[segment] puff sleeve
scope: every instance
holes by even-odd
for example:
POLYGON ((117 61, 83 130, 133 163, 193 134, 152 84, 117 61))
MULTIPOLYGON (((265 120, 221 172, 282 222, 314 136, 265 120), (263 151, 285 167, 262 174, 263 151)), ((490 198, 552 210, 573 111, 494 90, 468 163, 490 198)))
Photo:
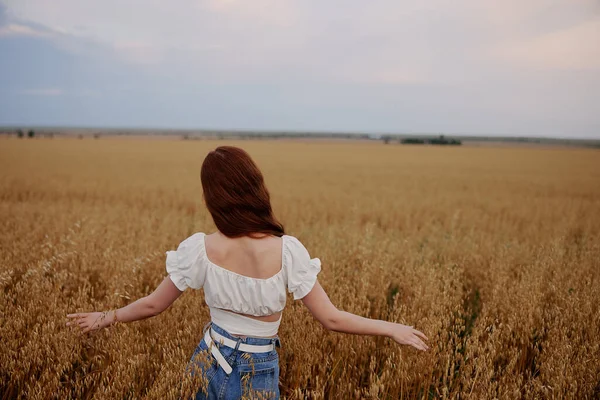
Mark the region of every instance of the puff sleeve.
POLYGON ((180 243, 176 251, 166 251, 166 269, 169 276, 175 285, 180 291, 184 291, 189 287, 197 290, 203 286, 206 274, 206 268, 203 262, 204 246, 204 233, 196 233, 180 243))
POLYGON ((311 291, 317 280, 317 276, 321 269, 321 262, 319 258, 315 258, 311 259, 307 250, 299 240, 295 237, 286 235, 285 244, 283 251, 284 265, 287 277, 287 284, 289 293, 292 293, 294 300, 301 299, 311 291))

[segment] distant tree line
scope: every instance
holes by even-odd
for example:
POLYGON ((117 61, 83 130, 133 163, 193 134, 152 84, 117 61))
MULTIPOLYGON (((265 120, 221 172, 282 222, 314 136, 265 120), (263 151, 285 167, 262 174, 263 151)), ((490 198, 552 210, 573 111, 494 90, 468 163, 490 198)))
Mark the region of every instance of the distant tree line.
POLYGON ((25 138, 23 137, 31 138, 40 137, 53 138, 56 133, 55 131, 43 130, 41 132, 37 132, 32 129, 27 130, 26 133, 23 129, 19 129, 2 132, 0 130, 0 134, 4 133, 10 135, 15 134, 19 138, 25 138))
POLYGON ((444 137, 444 135, 440 135, 439 138, 430 139, 428 144, 445 145, 460 145, 463 143, 459 140, 450 138, 450 139, 444 137))
MULTIPOLYGON (((35 131, 32 129, 30 129, 27 133, 27 137, 30 138, 34 138, 35 136, 35 131)), ((22 138, 25 136, 23 130, 19 129, 16 131, 17 137, 22 138)))
MULTIPOLYGON (((462 143, 459 139, 446 138, 443 134, 438 137, 430 138, 424 138, 414 137, 398 139, 401 144, 418 145, 423 145, 427 144, 436 145, 461 145, 462 143)), ((385 144, 389 144, 393 137, 390 135, 386 135, 382 137, 385 144)))
POLYGON ((98 131, 90 129, 56 129, 52 130, 47 128, 25 129, 13 127, 0 127, 0 136, 6 135, 10 136, 14 135, 20 138, 51 138, 62 135, 82 139, 89 137, 96 139, 114 136, 129 135, 168 136, 179 137, 185 140, 226 140, 297 139, 303 138, 310 139, 338 139, 382 141, 386 144, 397 143, 412 145, 462 145, 462 141, 475 142, 533 143, 538 144, 600 148, 600 139, 566 139, 542 137, 475 136, 460 136, 460 139, 448 138, 443 135, 432 137, 420 136, 407 136, 403 134, 380 134, 325 132, 271 131, 199 130, 141 130, 137 129, 125 130, 115 130, 109 129, 98 131))

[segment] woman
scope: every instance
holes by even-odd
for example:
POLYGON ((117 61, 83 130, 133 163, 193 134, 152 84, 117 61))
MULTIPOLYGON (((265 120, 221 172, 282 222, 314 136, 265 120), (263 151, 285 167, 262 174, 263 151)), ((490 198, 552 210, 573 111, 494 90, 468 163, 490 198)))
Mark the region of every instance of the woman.
POLYGON ((106 327, 116 322, 130 322, 158 315, 172 304, 188 287, 195 289, 204 288, 206 302, 210 308, 211 320, 204 329, 204 335, 189 364, 188 370, 193 376, 199 370, 206 387, 199 391, 196 398, 240 398, 249 389, 275 398, 279 396, 278 382, 279 372, 277 347, 280 343, 277 334, 286 300, 286 290, 293 294, 294 300, 301 300, 315 318, 328 330, 355 334, 388 336, 400 344, 407 344, 424 351, 428 349, 425 335, 409 326, 365 318, 339 310, 333 305, 316 278, 322 266, 318 258, 310 258, 308 251, 297 238, 285 234, 283 227, 273 215, 269 195, 260 170, 244 150, 229 146, 221 146, 209 153, 202 164, 201 173, 204 200, 218 230, 211 234, 197 233, 184 240, 175 251, 167 251, 166 268, 168 275, 153 293, 126 306, 113 311, 70 314, 67 325, 76 324, 85 332, 106 327))

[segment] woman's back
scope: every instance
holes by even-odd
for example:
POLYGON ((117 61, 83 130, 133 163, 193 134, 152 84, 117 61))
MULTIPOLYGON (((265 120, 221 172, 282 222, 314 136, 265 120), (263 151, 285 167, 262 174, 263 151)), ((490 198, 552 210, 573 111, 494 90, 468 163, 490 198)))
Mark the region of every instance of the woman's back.
MULTIPOLYGON (((282 246, 284 240, 280 237, 266 235, 260 238, 241 237, 237 238, 229 238, 216 232, 205 236, 205 249, 208 261, 222 268, 237 274, 257 279, 269 279, 280 273, 283 267, 282 258, 283 251, 282 246)), ((278 321, 282 312, 276 312, 267 316, 242 315, 262 321, 271 322, 278 321)))
POLYGON ((303 298, 312 288, 317 280, 317 276, 321 269, 321 264, 318 258, 311 259, 307 250, 297 238, 287 235, 257 239, 247 237, 243 239, 220 238, 221 232, 209 235, 199 232, 182 241, 176 251, 168 251, 166 265, 170 278, 179 290, 204 288, 205 300, 210 309, 212 321, 234 334, 262 337, 276 336, 281 319, 281 313, 286 303, 286 290, 293 294, 295 300, 303 298))
POLYGON ((205 235, 205 240, 206 252, 209 260, 225 269, 229 270, 238 274, 259 279, 266 279, 271 277, 278 273, 282 267, 282 238, 274 236, 265 236, 261 238, 253 238, 247 237, 229 238, 217 232, 209 235, 205 235))

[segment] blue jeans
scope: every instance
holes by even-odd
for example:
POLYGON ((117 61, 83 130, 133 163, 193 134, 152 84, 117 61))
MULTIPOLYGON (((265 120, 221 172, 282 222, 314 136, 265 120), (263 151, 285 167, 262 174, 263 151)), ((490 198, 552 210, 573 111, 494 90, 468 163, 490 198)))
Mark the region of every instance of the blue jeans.
MULTIPOLYGON (((195 400, 214 399, 225 400, 245 398, 279 399, 279 358, 275 347, 271 352, 257 353, 247 353, 213 342, 233 369, 228 376, 214 358, 203 338, 197 347, 186 369, 186 373, 193 375, 201 372, 203 383, 195 396, 195 400)), ((213 330, 228 338, 240 343, 255 345, 265 345, 273 343, 280 348, 280 337, 268 338, 251 337, 241 338, 233 336, 216 324, 210 323, 205 329, 210 325, 213 330)))

